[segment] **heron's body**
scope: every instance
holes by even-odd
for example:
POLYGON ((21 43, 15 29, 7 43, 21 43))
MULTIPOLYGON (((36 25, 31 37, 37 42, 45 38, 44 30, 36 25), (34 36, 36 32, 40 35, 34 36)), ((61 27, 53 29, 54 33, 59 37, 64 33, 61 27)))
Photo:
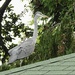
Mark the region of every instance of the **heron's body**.
POLYGON ((27 57, 33 53, 35 46, 35 44, 32 38, 28 38, 27 40, 22 42, 22 43, 15 47, 9 50, 10 58, 9 59, 9 63, 11 63, 17 59, 21 59, 22 58, 27 57))
POLYGON ((11 63, 18 59, 25 58, 23 57, 28 57, 30 55, 34 52, 35 45, 38 34, 37 28, 38 30, 37 23, 37 18, 39 17, 39 13, 41 16, 41 12, 37 12, 34 18, 34 30, 32 38, 28 38, 28 39, 23 41, 22 43, 15 47, 11 49, 10 49, 8 53, 10 54, 9 61, 9 63, 11 63))

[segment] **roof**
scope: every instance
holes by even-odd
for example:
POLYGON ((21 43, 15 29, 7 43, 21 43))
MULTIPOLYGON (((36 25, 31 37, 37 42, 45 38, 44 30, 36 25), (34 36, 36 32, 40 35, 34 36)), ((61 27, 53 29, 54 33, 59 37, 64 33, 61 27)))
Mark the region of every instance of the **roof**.
POLYGON ((75 53, 73 53, 71 54, 58 57, 43 61, 28 65, 20 67, 5 71, 1 72, 0 71, 0 75, 75 75, 75 53))

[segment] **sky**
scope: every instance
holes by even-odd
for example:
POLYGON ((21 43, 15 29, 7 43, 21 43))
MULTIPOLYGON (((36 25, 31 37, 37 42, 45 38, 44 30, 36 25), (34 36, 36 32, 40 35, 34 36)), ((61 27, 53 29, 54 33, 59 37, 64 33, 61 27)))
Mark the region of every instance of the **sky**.
MULTIPOLYGON (((14 12, 18 14, 19 14, 23 11, 25 10, 24 7, 25 3, 27 5, 25 6, 29 6, 29 1, 31 0, 24 0, 22 3, 21 0, 16 0, 16 3, 15 0, 12 0, 11 3, 14 7, 14 12)), ((26 23, 27 25, 28 23, 28 22, 32 20, 32 16, 31 18, 32 14, 32 13, 28 7, 26 7, 28 10, 28 11, 24 16, 23 18, 22 16, 22 22, 26 23)))
MULTIPOLYGON (((23 17, 21 17, 23 23, 25 23, 25 25, 31 26, 29 24, 32 19, 32 13, 30 9, 30 8, 27 7, 28 5, 29 7, 29 1, 31 0, 24 0, 23 2, 20 0, 16 0, 16 3, 15 0, 12 0, 11 3, 14 7, 14 12, 17 14, 21 14, 21 12, 25 10, 24 6, 25 4, 27 9, 28 9, 28 12, 25 13, 23 17)), ((11 41, 14 42, 16 44, 21 41, 21 39, 17 37, 16 36, 15 40, 11 41), (16 39, 17 39, 17 40, 16 41, 16 39)))

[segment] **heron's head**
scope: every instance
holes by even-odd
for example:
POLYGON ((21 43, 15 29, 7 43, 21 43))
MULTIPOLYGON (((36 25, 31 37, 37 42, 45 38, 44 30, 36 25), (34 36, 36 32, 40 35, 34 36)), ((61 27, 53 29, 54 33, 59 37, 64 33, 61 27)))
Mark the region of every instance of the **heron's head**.
POLYGON ((35 16, 44 18, 48 18, 49 17, 45 15, 38 11, 35 13, 35 16))

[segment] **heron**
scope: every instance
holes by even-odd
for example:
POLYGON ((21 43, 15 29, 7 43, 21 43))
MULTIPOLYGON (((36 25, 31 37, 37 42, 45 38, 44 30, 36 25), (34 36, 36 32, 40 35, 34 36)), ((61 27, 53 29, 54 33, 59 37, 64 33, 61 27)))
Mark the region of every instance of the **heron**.
POLYGON ((35 13, 34 20, 34 27, 33 36, 32 37, 27 39, 28 40, 25 40, 15 47, 9 50, 8 52, 10 56, 9 59, 9 63, 8 61, 9 64, 12 63, 18 59, 20 59, 30 56, 34 51, 37 38, 38 34, 38 30, 37 19, 40 17, 45 18, 49 17, 45 15, 38 11, 35 13))

